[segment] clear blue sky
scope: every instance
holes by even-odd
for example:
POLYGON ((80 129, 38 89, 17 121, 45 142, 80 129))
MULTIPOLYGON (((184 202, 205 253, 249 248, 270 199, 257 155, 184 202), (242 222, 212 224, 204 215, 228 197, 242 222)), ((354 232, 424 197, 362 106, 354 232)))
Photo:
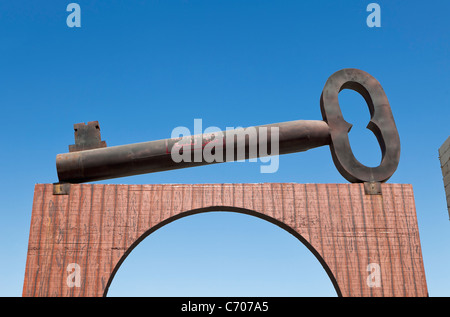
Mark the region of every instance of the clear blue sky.
MULTIPOLYGON (((450 296, 450 226, 437 150, 450 134, 450 34, 450 1, 377 1, 381 8, 381 28, 369 28, 366 24, 368 1, 357 0, 323 1, 92 1, 76 1, 81 7, 81 28, 68 28, 66 7, 71 1, 15 1, 0 1, 0 105, 2 110, 0 156, 0 296, 21 296, 24 276, 34 184, 57 182, 55 157, 73 143, 73 123, 99 120, 103 136, 109 146, 166 138, 177 125, 193 129, 194 118, 202 118, 204 126, 230 127, 247 126, 301 119, 321 120, 319 98, 327 78, 336 71, 347 67, 363 69, 379 80, 389 99, 400 135, 402 150, 399 168, 389 182, 413 184, 426 274, 430 296, 450 296)), ((272 224, 252 216, 216 212, 183 218, 160 229, 145 239, 124 262, 111 285, 109 296, 163 296, 336 296, 335 292, 324 270, 308 250, 287 232, 272 224)), ((329 149, 325 147, 302 153, 281 156, 279 172, 261 175, 258 163, 231 163, 117 179, 103 183, 141 184, 166 183, 240 183, 251 182, 346 183, 332 162, 329 149)), ((370 118, 362 97, 347 90, 339 95, 344 117, 354 125, 350 138, 357 158, 367 165, 378 165, 380 151, 373 135, 365 128, 370 118)))

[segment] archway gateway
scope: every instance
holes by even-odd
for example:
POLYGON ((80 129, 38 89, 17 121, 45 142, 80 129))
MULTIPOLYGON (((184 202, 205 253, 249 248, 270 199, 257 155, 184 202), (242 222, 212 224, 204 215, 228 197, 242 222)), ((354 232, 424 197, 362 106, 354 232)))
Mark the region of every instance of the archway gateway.
POLYGON ((180 297, 193 299, 195 297, 230 298, 257 297, 337 297, 337 293, 326 271, 313 253, 291 233, 279 226, 262 218, 242 212, 215 210, 186 216, 167 224, 148 235, 133 249, 120 266, 113 278, 106 295, 108 297, 180 297))
POLYGON ((185 216, 206 211, 237 211, 265 219, 292 233, 312 251, 327 272, 339 296, 428 296, 419 236, 412 185, 406 184, 381 184, 381 191, 365 190, 365 184, 324 184, 262 183, 258 184, 196 184, 140 185, 66 184, 64 191, 52 184, 37 184, 35 189, 23 292, 23 296, 105 296, 116 271, 133 248, 149 234, 167 223, 185 216))

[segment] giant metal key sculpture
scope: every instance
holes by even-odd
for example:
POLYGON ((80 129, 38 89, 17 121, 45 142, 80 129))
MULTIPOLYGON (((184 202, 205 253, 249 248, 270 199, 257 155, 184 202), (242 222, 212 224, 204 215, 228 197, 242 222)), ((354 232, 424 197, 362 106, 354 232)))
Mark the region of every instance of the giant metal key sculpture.
MULTIPOLYGON (((355 69, 343 69, 330 76, 326 83, 321 96, 320 103, 323 121, 308 121, 300 120, 254 127, 258 133, 257 146, 272 139, 268 136, 261 139, 260 130, 271 131, 267 128, 278 128, 279 138, 279 154, 298 152, 329 144, 334 162, 341 175, 351 182, 384 182, 390 178, 398 166, 400 154, 400 145, 399 136, 387 98, 379 82, 368 73, 355 69), (376 135, 382 152, 382 160, 378 167, 366 167, 355 158, 351 149, 348 134, 352 126, 344 120, 338 102, 338 93, 344 89, 352 89, 363 96, 370 110, 371 119, 367 127, 376 135)), ((180 139, 168 139, 118 146, 109 147, 101 140, 98 125, 77 124, 75 128, 76 144, 68 148, 71 152, 57 155, 56 163, 59 183, 78 183, 141 174, 208 164, 212 163, 203 159, 199 161, 194 160, 177 162, 172 159, 171 152, 174 146, 180 145, 180 139)), ((226 145, 232 145, 233 153, 238 153, 238 143, 235 139, 236 132, 223 131, 223 155, 226 156, 226 145)), ((203 146, 211 141, 212 135, 192 136, 192 140, 200 139, 203 146)), ((247 137, 242 145, 249 154, 250 142, 247 137)), ((238 157, 233 154, 233 159, 243 159, 238 157)), ((252 157, 247 153, 245 158, 252 157)))

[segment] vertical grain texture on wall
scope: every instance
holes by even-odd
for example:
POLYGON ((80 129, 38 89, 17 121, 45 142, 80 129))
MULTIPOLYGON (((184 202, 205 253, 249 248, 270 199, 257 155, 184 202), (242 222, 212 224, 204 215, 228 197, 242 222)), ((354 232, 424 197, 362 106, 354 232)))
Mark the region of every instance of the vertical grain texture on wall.
POLYGON ((449 214, 449 218, 450 216, 450 137, 449 137, 440 148, 439 151, 439 155, 441 166, 445 191, 446 197, 447 207, 449 214))
POLYGON ((329 275, 338 294, 344 296, 428 296, 412 187, 405 184, 382 184, 382 195, 366 195, 362 184, 323 184, 263 183, 259 184, 132 185, 72 184, 68 195, 53 195, 52 184, 36 184, 35 189, 23 292, 23 296, 104 296, 115 273, 124 259, 140 241, 156 229, 178 218, 199 212, 214 211, 236 211, 263 218, 291 232, 314 253, 329 275), (71 262, 79 265, 80 287, 68 283, 68 278, 72 278, 74 272, 66 269, 71 262), (379 272, 373 272, 373 262, 380 268, 379 272), (374 282, 376 278, 380 279, 378 285, 374 282))

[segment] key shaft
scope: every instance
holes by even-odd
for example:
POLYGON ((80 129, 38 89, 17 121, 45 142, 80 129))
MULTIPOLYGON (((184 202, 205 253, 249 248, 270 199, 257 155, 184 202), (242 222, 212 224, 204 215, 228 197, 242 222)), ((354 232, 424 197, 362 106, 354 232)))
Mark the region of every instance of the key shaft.
POLYGON ((217 138, 217 134, 207 134, 195 135, 185 139, 175 138, 158 140, 132 144, 100 148, 71 152, 57 155, 56 162, 59 182, 78 183, 171 170, 231 161, 274 155, 271 151, 272 147, 272 134, 278 132, 278 154, 285 154, 305 151, 314 148, 330 144, 330 137, 329 128, 326 122, 313 120, 298 120, 258 126, 234 130, 220 131, 221 137, 217 138), (211 147, 216 151, 222 149, 222 159, 208 162, 203 155, 195 155, 203 151, 206 145, 213 141, 220 142, 211 147), (182 147, 184 149, 174 149, 182 153, 186 151, 190 151, 190 159, 178 162, 174 161, 171 154, 174 146, 182 147), (261 146, 265 147, 267 155, 261 155, 261 146), (200 157, 200 161, 195 161, 195 157, 200 157))

